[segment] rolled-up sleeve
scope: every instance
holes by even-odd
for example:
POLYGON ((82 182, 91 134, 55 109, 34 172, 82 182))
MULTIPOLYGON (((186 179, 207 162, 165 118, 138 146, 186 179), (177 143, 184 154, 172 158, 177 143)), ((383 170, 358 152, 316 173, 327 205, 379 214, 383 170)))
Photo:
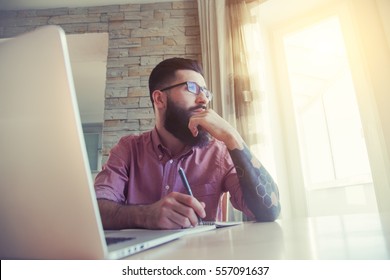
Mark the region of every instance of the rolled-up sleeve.
POLYGON ((129 177, 127 162, 125 158, 124 158, 128 152, 123 150, 123 143, 119 142, 116 146, 111 149, 110 155, 108 160, 103 167, 102 171, 97 175, 95 181, 94 186, 97 199, 105 199, 113 201, 120 203, 125 203, 126 199, 127 186, 129 177))

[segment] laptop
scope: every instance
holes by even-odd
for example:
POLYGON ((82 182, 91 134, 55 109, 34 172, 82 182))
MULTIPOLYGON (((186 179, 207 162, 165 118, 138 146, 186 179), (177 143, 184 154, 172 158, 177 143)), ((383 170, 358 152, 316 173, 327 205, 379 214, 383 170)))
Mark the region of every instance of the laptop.
POLYGON ((118 259, 177 239, 185 234, 180 230, 146 230, 134 229, 118 231, 104 231, 102 226, 97 204, 84 141, 64 31, 59 26, 45 26, 28 33, 0 43, 0 232, 0 259, 118 259))

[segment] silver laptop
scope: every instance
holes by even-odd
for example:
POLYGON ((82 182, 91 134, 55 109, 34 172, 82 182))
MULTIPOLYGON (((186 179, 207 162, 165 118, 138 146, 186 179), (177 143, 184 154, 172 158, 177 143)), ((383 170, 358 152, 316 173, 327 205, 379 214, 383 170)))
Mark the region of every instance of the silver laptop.
POLYGON ((178 238, 183 235, 181 231, 163 231, 141 230, 109 231, 104 234, 97 205, 84 142, 68 53, 65 34, 60 27, 47 26, 24 35, 0 43, 0 229, 0 259, 115 259, 127 256, 178 238))

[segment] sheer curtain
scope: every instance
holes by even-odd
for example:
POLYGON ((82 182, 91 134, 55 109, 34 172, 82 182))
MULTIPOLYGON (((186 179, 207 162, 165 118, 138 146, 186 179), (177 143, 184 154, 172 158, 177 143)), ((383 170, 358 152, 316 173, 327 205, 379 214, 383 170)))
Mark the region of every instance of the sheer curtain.
POLYGON ((235 0, 226 0, 228 16, 227 20, 229 29, 228 38, 232 60, 232 67, 229 76, 234 93, 235 115, 237 124, 237 128, 240 133, 250 148, 259 143, 258 132, 256 128, 256 112, 258 108, 259 92, 254 81, 259 79, 251 76, 249 65, 253 55, 252 50, 253 45, 250 42, 248 36, 248 29, 251 29, 251 18, 245 1, 235 0))
POLYGON ((258 58, 258 48, 251 42, 256 36, 256 29, 252 27, 251 17, 245 0, 222 0, 216 1, 198 0, 198 4, 200 21, 203 65, 205 73, 205 77, 208 85, 214 93, 215 97, 212 105, 214 109, 237 128, 249 146, 259 143, 256 131, 255 118, 256 110, 259 106, 260 95, 258 70, 255 63, 258 58))
POLYGON ((307 216, 306 198, 304 192, 300 189, 303 184, 297 150, 291 144, 291 135, 284 123, 289 116, 283 109, 277 96, 287 87, 287 83, 280 85, 280 73, 273 68, 282 55, 274 56, 277 50, 275 38, 279 31, 278 23, 287 16, 296 17, 300 14, 316 17, 312 11, 324 11, 323 6, 338 5, 347 11, 342 18, 347 38, 346 43, 350 50, 349 56, 356 88, 374 182, 377 202, 379 211, 389 211, 390 175, 390 128, 388 121, 390 114, 387 106, 389 99, 389 83, 388 74, 390 70, 389 55, 390 45, 389 0, 362 0, 322 1, 327 5, 307 0, 302 0, 292 3, 282 0, 198 0, 202 44, 203 62, 207 82, 215 95, 213 106, 216 111, 236 127, 252 150, 278 183, 282 194, 283 218, 307 216), (267 20, 267 24, 261 25, 262 32, 273 34, 273 38, 265 37, 266 43, 262 44, 260 36, 256 35, 257 30, 252 30, 252 19, 247 9, 257 5, 265 7, 268 13, 258 14, 257 23, 267 20), (266 46, 267 67, 262 69, 261 65, 264 60, 259 49, 262 45, 266 46), (284 11, 289 13, 282 16, 278 7, 284 7, 284 11), (252 33, 248 38, 247 32, 252 33), (261 82, 266 79, 266 84, 261 82))
MULTIPOLYGON (((259 76, 260 71, 257 67, 258 57, 258 48, 250 41, 256 38, 256 29, 252 28, 251 16, 245 0, 222 0, 216 1, 198 0, 198 5, 200 22, 203 65, 206 80, 215 97, 212 106, 219 114, 236 127, 251 150, 262 160, 260 155, 262 138, 261 103, 259 76)), ((231 208, 229 203, 228 210, 228 219, 233 220, 241 219, 241 214, 231 208)))
POLYGON ((234 96, 228 81, 226 78, 231 68, 231 58, 229 52, 227 37, 226 18, 226 0, 213 1, 205 0, 198 0, 198 4, 201 34, 202 60, 206 82, 214 94, 212 104, 213 109, 228 121, 235 127, 234 96))

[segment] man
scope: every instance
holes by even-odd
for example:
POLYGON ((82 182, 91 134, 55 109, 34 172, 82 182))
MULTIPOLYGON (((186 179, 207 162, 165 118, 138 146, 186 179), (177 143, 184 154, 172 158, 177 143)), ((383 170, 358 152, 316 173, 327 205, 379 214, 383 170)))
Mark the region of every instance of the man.
POLYGON ((199 217, 205 220, 219 220, 221 197, 223 193, 230 192, 232 205, 257 221, 274 221, 280 213, 279 194, 278 189, 272 178, 260 163, 250 152, 238 132, 214 111, 206 107, 212 98, 211 92, 207 90, 201 67, 195 61, 181 58, 172 58, 160 62, 152 71, 149 80, 150 97, 155 111, 155 129, 137 136, 131 135, 122 138, 117 145, 112 148, 107 162, 95 180, 95 188, 104 229, 136 228, 165 229, 184 228, 197 225, 199 217), (194 196, 188 194, 178 173, 179 168, 184 169, 194 196))

